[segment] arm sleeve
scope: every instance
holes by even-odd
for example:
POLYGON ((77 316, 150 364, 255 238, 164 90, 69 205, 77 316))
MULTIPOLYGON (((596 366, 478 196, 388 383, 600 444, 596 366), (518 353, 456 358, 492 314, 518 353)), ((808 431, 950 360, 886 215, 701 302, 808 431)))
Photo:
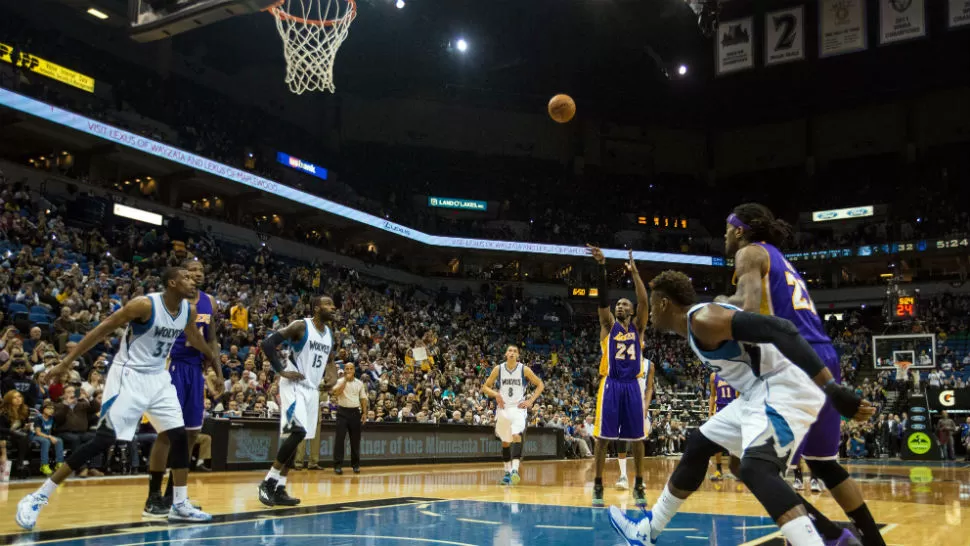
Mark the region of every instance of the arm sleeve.
POLYGON ((279 332, 274 332, 261 343, 261 348, 266 356, 269 360, 274 371, 278 373, 284 371, 284 366, 280 359, 278 347, 285 339, 279 332))
POLYGON ((813 378, 823 370, 825 366, 820 357, 805 339, 799 335, 797 329, 790 321, 773 316, 763 315, 749 312, 737 311, 732 318, 732 336, 736 341, 759 343, 770 343, 776 346, 782 354, 813 378))
POLYGON ((609 308, 610 306, 608 292, 608 274, 605 265, 601 267, 600 275, 598 280, 599 302, 599 308, 609 308))

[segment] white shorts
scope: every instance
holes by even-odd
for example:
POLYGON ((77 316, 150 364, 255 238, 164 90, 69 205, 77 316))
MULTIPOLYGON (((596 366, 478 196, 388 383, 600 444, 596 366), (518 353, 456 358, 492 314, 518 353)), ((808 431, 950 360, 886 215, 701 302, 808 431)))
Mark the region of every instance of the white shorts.
POLYGON ((706 438, 722 447, 739 458, 754 449, 764 455, 773 455, 785 468, 818 416, 826 400, 824 393, 799 368, 789 367, 757 383, 756 387, 743 393, 700 427, 700 431, 706 438))
POLYGON ((108 372, 103 393, 100 419, 106 420, 115 433, 117 440, 132 441, 143 417, 146 413, 157 433, 184 426, 183 415, 175 387, 171 382, 171 377, 167 370, 162 369, 154 373, 145 373, 119 364, 111 366, 108 372))
POLYGON ((496 423, 495 428, 496 436, 500 438, 503 443, 511 443, 513 440, 513 436, 522 434, 526 428, 527 410, 515 406, 510 408, 501 408, 496 411, 496 423))
POLYGON ((279 387, 281 415, 280 426, 281 434, 286 434, 291 426, 298 425, 306 430, 305 440, 314 439, 317 431, 320 400, 318 387, 310 387, 302 381, 292 381, 281 377, 279 387))

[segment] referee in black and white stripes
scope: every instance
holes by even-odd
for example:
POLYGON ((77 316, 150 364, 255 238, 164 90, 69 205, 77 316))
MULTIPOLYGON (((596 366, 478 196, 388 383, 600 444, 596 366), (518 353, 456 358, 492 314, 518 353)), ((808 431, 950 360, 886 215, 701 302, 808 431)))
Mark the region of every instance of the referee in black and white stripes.
POLYGON ((333 454, 336 474, 343 474, 342 467, 344 456, 344 441, 349 430, 351 449, 351 465, 355 473, 360 473, 360 453, 361 427, 366 418, 368 404, 367 391, 363 382, 355 377, 355 366, 351 363, 347 363, 344 368, 344 373, 342 378, 338 380, 332 392, 337 401, 336 432, 333 454))

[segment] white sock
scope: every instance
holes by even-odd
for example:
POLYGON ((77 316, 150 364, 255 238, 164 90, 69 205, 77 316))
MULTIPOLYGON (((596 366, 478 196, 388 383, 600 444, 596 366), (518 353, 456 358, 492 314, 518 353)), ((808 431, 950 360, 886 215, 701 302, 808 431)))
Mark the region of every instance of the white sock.
POLYGON ((266 481, 267 480, 273 479, 278 481, 281 477, 280 470, 271 467, 271 468, 266 477, 266 481))
POLYGON ((651 530, 651 539, 656 539, 677 512, 686 499, 681 499, 673 495, 669 490, 669 486, 665 486, 664 490, 656 502, 652 509, 653 520, 649 523, 651 530))
POLYGON ((202 467, 204 464, 204 460, 202 459, 198 459, 197 462, 196 466, 198 467, 202 467))
POLYGON ((278 479, 278 483, 277 487, 285 487, 287 481, 287 477, 282 476, 278 479))
POLYGON ((627 468, 626 459, 624 458, 622 459, 618 459, 620 474, 621 479, 627 479, 628 477, 627 472, 627 468))
POLYGON ((512 462, 510 461, 506 461, 508 462, 504 462, 504 468, 506 473, 510 473, 512 468, 512 462))
POLYGON ((53 482, 49 479, 46 479, 39 489, 35 493, 49 498, 57 488, 59 486, 53 482))
POLYGON ((794 546, 824 546, 824 542, 817 532, 809 516, 805 515, 794 519, 781 527, 781 530, 786 539, 794 546))
POLYGON ((173 505, 178 505, 184 502, 188 499, 187 486, 173 486, 173 505))
POLYGON ((520 463, 520 459, 513 459, 511 465, 512 463, 512 471, 517 472, 518 472, 520 463))

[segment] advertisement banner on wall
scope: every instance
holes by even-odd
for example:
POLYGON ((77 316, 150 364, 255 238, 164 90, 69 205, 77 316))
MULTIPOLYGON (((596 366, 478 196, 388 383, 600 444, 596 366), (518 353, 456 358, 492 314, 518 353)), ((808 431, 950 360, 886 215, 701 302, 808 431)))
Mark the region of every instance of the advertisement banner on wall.
POLYGON ((880 44, 888 44, 926 36, 925 9, 924 0, 880 0, 880 44))
POLYGON ((864 0, 819 0, 819 57, 826 57, 859 51, 867 49, 867 36, 864 0))
POLYGON ((716 60, 717 74, 721 75, 753 68, 753 19, 749 17, 731 21, 722 21, 718 28, 718 35, 716 45, 716 60))
POLYGON ((765 17, 765 65, 769 66, 788 62, 801 60, 805 59, 804 10, 802 6, 767 13, 765 17))
POLYGON ((948 23, 948 27, 952 29, 957 27, 970 26, 970 0, 949 0, 948 23))

